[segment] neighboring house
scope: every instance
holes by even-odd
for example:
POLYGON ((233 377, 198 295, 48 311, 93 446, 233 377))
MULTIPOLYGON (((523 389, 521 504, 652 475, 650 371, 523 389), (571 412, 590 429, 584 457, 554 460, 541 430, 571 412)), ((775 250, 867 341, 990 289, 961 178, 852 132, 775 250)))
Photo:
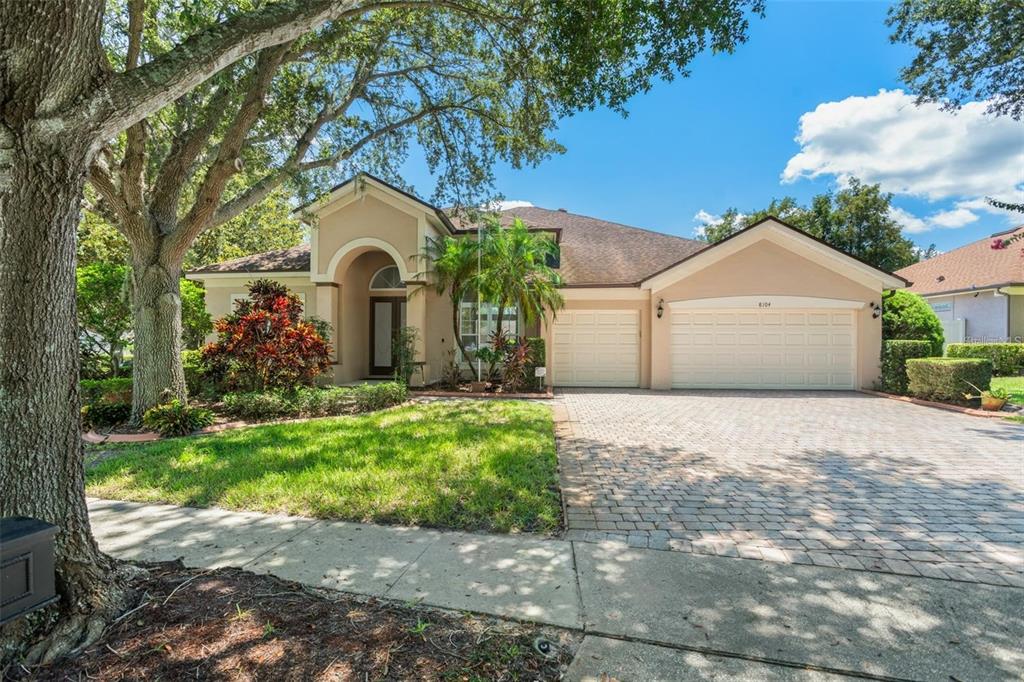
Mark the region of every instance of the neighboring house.
MULTIPOLYGON (((766 219, 714 245, 555 210, 529 207, 505 210, 500 217, 506 224, 517 218, 558 240, 566 306, 549 324, 527 326, 512 309, 508 330, 519 335, 542 335, 547 343, 547 382, 557 386, 695 388, 850 389, 870 386, 877 377, 881 340, 880 304, 883 290, 907 286, 906 280, 864 263, 775 219, 766 219)), ((365 175, 342 184, 309 209, 314 217, 310 245, 232 260, 189 272, 188 278, 204 282, 208 311, 217 318, 229 312, 233 299, 245 295, 247 282, 260 276, 279 280, 304 297, 308 313, 327 320, 334 331, 334 380, 339 383, 392 374, 391 334, 406 324, 419 330, 418 354, 427 383, 439 379, 453 348, 450 302, 424 285, 422 256, 427 238, 450 235, 473 238, 474 230, 458 228, 441 210, 378 179, 365 175)), ((461 304, 461 331, 468 346, 477 343, 477 311, 473 300, 461 304)), ((483 342, 495 325, 493 308, 481 311, 483 342)))
POLYGON ((1024 242, 1018 242, 1005 249, 992 249, 994 238, 1007 238, 1024 230, 1021 226, 987 237, 900 270, 897 274, 913 282, 909 289, 925 298, 943 323, 947 342, 987 342, 1024 341, 1024 255, 1021 250, 1024 242))

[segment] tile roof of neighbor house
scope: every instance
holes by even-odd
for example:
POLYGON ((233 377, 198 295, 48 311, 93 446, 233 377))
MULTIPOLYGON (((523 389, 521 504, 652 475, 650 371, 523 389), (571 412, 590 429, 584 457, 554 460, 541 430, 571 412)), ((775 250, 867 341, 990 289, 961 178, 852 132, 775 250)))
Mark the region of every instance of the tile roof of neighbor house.
POLYGON ((1024 231, 1024 224, 1008 231, 987 237, 899 270, 897 274, 914 283, 908 289, 913 292, 924 295, 972 290, 1012 284, 1024 284, 1024 255, 1022 249, 1024 242, 1018 242, 1005 249, 992 249, 992 242, 997 237, 1005 238, 1024 231))
MULTIPOLYGON (((533 228, 558 231, 561 250, 560 272, 567 286, 619 286, 636 285, 646 277, 660 271, 708 246, 702 242, 570 213, 563 210, 552 210, 535 207, 517 207, 501 212, 501 221, 508 225, 517 217, 533 228)), ((308 272, 310 265, 310 245, 300 245, 290 249, 266 252, 193 269, 192 274, 218 273, 308 272)))

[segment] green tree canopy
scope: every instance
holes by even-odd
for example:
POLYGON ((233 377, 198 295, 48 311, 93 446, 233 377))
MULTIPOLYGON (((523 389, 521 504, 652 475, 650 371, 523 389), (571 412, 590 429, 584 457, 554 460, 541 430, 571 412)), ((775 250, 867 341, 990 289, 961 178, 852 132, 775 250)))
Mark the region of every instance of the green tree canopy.
POLYGON ((78 319, 83 350, 104 357, 111 376, 119 376, 123 352, 131 337, 131 314, 128 299, 126 266, 103 262, 95 262, 78 268, 77 273, 77 295, 78 319))
POLYGON ((948 108, 956 108, 970 101, 988 101, 990 112, 1020 120, 1024 112, 1024 6, 1019 0, 901 0, 890 8, 887 24, 893 28, 891 41, 912 44, 917 51, 911 63, 901 71, 900 76, 918 95, 920 101, 938 101, 948 108))
POLYGON ((764 209, 744 214, 733 208, 726 210, 718 221, 706 223, 701 234, 703 240, 714 243, 769 216, 775 216, 849 254, 859 258, 883 270, 894 271, 918 261, 919 253, 912 241, 903 236, 899 225, 891 215, 891 194, 881 192, 879 185, 867 185, 854 178, 850 180, 846 187, 835 193, 829 192, 815 196, 808 207, 801 206, 792 198, 775 199, 764 209))

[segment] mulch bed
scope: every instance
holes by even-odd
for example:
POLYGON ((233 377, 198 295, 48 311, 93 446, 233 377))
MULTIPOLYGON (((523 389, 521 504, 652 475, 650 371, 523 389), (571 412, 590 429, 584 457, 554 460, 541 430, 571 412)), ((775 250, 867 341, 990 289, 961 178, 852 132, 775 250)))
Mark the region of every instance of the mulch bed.
POLYGON ((109 628, 102 640, 77 658, 34 670, 25 680, 409 680, 560 680, 580 639, 577 633, 336 593, 236 569, 194 570, 172 562, 146 565, 149 571, 136 582, 143 606, 109 628))

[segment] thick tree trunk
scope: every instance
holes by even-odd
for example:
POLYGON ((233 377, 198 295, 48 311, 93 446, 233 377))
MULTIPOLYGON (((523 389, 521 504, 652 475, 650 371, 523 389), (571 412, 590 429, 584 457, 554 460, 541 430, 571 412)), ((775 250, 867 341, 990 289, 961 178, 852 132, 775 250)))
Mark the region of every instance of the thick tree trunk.
POLYGON ((75 290, 75 244, 88 151, 51 132, 35 133, 32 128, 16 130, 0 125, 11 145, 5 150, 11 163, 0 171, 5 182, 0 184, 0 516, 31 516, 59 526, 55 549, 60 605, 2 627, 0 657, 6 661, 23 653, 27 645, 41 633, 51 633, 28 657, 50 660, 98 637, 108 617, 122 605, 125 594, 111 575, 112 562, 99 551, 91 535, 84 495, 84 468, 79 426, 78 351, 75 290))
POLYGON ((186 399, 187 395, 181 356, 181 342, 182 330, 180 289, 181 265, 161 258, 133 257, 132 282, 132 300, 134 327, 133 386, 132 422, 139 423, 145 411, 171 398, 186 399))

